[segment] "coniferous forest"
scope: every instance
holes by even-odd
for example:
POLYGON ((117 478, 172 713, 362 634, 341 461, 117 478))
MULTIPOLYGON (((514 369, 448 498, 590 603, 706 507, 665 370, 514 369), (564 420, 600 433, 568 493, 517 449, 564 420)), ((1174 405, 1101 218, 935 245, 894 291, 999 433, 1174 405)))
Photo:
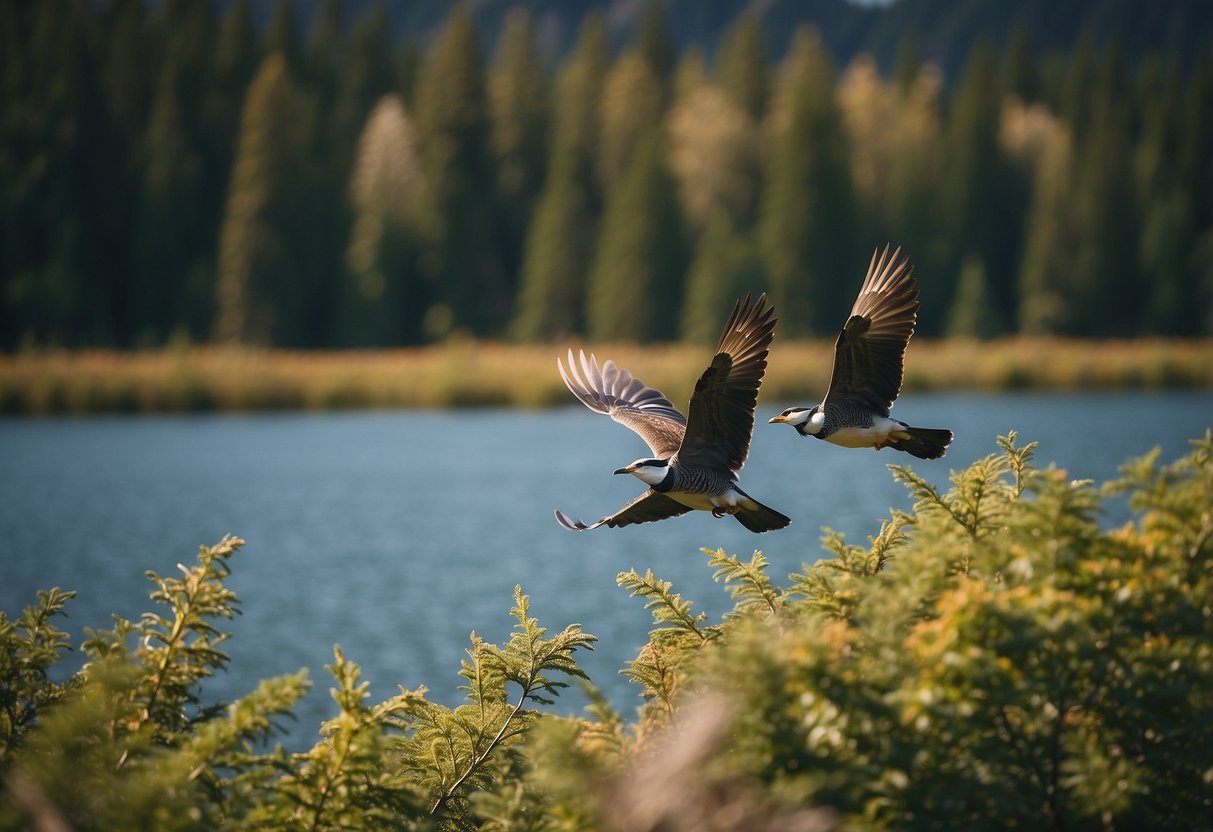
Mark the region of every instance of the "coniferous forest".
POLYGON ((534 343, 567 337, 636 342, 711 339, 732 297, 749 289, 770 292, 787 336, 830 335, 848 307, 874 247, 892 240, 913 256, 922 293, 921 334, 987 337, 1017 333, 1108 337, 1206 335, 1213 331, 1213 49, 1202 4, 1072 4, 1074 31, 1040 33, 996 4, 955 4, 953 37, 886 25, 864 41, 855 27, 940 5, 914 0, 874 9, 822 3, 820 25, 776 2, 765 17, 739 4, 727 15, 693 15, 679 3, 643 5, 623 27, 611 7, 585 4, 565 39, 553 38, 547 5, 418 5, 433 17, 429 27, 402 31, 397 4, 289 3, 231 3, 48 0, 0 6, 4 58, 0 62, 0 348, 149 347, 181 342, 319 348, 421 344, 461 334, 534 343), (1123 39, 1123 32, 1157 32, 1174 37, 1123 39), (963 34, 1019 22, 995 36, 963 34))

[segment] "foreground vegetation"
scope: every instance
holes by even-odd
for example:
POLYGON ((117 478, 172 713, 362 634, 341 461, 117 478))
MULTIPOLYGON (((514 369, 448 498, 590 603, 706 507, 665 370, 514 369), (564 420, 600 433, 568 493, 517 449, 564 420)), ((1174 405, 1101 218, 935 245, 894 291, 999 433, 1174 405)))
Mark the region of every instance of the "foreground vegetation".
MULTIPOLYGON (((316 409, 384 407, 552 406, 570 401, 555 369, 556 357, 564 355, 566 346, 517 346, 457 340, 442 346, 390 351, 300 352, 184 347, 149 352, 59 351, 0 355, 0 412, 12 414, 123 412, 181 412, 215 410, 316 409)), ((914 340, 905 382, 906 390, 1105 389, 1213 388, 1213 340, 1172 340, 1084 341, 1017 337, 990 342, 914 340)), ((595 347, 600 358, 612 357, 679 402, 687 401, 691 384, 706 363, 706 347, 681 345, 595 347)), ((779 344, 763 387, 764 400, 808 400, 825 394, 832 361, 832 341, 801 341, 779 344)))
POLYGON ((553 636, 538 625, 520 588, 515 594, 513 636, 502 646, 473 637, 462 666, 467 701, 453 710, 432 703, 421 687, 372 705, 356 666, 336 647, 331 670, 336 713, 308 752, 290 754, 267 743, 309 684, 305 673, 266 680, 237 703, 207 702, 201 682, 227 664, 218 627, 238 606, 224 581, 241 540, 227 537, 174 580, 151 574, 155 611, 86 636, 84 668, 65 682, 52 681, 70 637, 54 625, 73 593, 50 589, 14 621, 0 613, 0 829, 142 829, 761 830, 1001 828, 1104 829, 1207 829, 1213 806, 1213 616, 1209 605, 1213 542, 1213 432, 1180 461, 1160 466, 1156 453, 1126 464, 1122 479, 1101 488, 1031 464, 1032 446, 1000 438, 998 452, 953 475, 951 489, 941 493, 907 467, 890 468, 918 500, 911 514, 896 513, 864 547, 827 532, 825 557, 777 587, 757 551, 749 560, 705 550, 709 567, 735 600, 733 611, 714 624, 652 572, 622 572, 617 582, 644 603, 655 621, 650 640, 623 672, 645 692, 645 704, 632 718, 618 714, 594 692, 575 659, 596 640, 572 624, 553 636), (541 714, 571 679, 587 684, 593 703, 582 719, 541 714), (1133 521, 1105 532, 1096 522, 1104 501, 1127 495, 1133 521))

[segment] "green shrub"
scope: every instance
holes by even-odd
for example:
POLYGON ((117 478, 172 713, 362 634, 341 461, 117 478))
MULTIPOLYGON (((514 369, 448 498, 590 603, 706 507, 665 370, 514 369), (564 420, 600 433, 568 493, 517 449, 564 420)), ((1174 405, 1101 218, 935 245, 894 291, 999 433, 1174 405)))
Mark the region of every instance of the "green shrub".
POLYGON ((1101 488, 1031 464, 1032 449, 1001 438, 998 452, 953 475, 950 489, 939 490, 908 468, 892 467, 917 501, 911 514, 895 513, 864 547, 826 531, 826 556, 777 587, 760 552, 748 560, 705 549, 709 567, 734 599, 733 611, 714 623, 652 572, 620 574, 619 584, 646 603, 655 623, 649 641, 623 671, 646 695, 634 718, 621 717, 588 683, 574 658, 595 641, 574 624, 551 638, 530 616, 526 596, 516 590, 514 635, 501 647, 473 638, 462 667, 467 701, 453 710, 436 705, 419 688, 371 706, 357 667, 335 649, 335 715, 312 750, 291 755, 265 742, 309 685, 304 673, 268 680, 238 702, 207 704, 199 698, 199 681, 226 665, 218 621, 234 614, 237 599, 223 585, 238 538, 201 550, 198 563, 173 581, 152 575, 159 611, 87 638, 87 665, 65 684, 48 679, 69 638, 51 623, 72 596, 53 589, 13 622, 0 614, 0 828, 195 829, 759 830, 1020 828, 1093 829, 1207 829, 1213 816, 1213 433, 1177 462, 1160 466, 1156 453, 1125 465, 1122 479, 1101 488), (582 719, 540 714, 569 680, 582 680, 592 700, 582 719), (1108 500, 1126 499, 1134 519, 1117 528, 1101 529, 1098 518, 1108 500))

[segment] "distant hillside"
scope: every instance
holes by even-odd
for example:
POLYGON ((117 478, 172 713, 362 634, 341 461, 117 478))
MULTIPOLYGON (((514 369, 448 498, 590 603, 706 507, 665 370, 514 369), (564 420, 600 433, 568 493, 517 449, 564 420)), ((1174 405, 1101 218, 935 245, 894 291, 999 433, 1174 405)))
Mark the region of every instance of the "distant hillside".
MULTIPOLYGON (((723 31, 746 9, 760 15, 771 55, 781 56, 798 24, 815 24, 838 63, 847 63, 857 52, 870 52, 885 69, 892 65, 903 35, 915 35, 921 57, 940 64, 950 75, 961 66, 973 42, 984 35, 1001 47, 1018 25, 1030 30, 1036 49, 1068 51, 1086 29, 1100 42, 1117 37, 1131 62, 1153 49, 1173 49, 1190 61, 1201 45, 1213 39, 1213 2, 1206 0, 896 0, 887 6, 857 5, 847 0, 663 0, 671 36, 680 49, 695 43, 711 54, 723 31)), ((647 0, 477 0, 472 4, 480 32, 492 44, 508 9, 525 6, 536 20, 549 57, 559 56, 570 46, 582 18, 591 8, 602 10, 616 44, 630 41, 643 14, 647 0)), ((400 38, 424 41, 448 17, 451 0, 411 0, 389 3, 394 34, 400 38)), ((299 19, 307 24, 322 0, 294 0, 299 19)), ((378 0, 348 0, 345 13, 352 21, 378 0)), ((258 20, 268 20, 279 0, 253 0, 258 20)))

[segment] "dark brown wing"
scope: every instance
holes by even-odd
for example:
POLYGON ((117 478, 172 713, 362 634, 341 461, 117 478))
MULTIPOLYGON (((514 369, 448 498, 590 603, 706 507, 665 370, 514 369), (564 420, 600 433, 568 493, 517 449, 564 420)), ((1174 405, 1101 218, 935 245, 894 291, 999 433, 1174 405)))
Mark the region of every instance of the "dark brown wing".
POLYGON ((659 492, 649 490, 627 504, 614 514, 587 525, 581 521, 572 519, 559 510, 555 512, 556 518, 561 525, 570 530, 579 531, 593 529, 605 524, 609 527, 620 527, 638 523, 652 522, 684 514, 693 509, 659 492))
POLYGON ((609 415, 612 419, 636 432, 646 443, 657 458, 666 458, 675 452, 682 441, 687 419, 660 391, 645 385, 628 371, 617 366, 609 360, 600 368, 593 354, 587 359, 584 351, 580 351, 581 371, 579 375, 572 351, 568 350, 568 371, 558 359, 558 366, 561 376, 569 390, 584 404, 592 410, 609 415))
POLYGON ((848 399, 856 400, 887 415, 901 388, 906 347, 914 330, 919 302, 910 261, 896 249, 890 254, 887 244, 883 251, 874 253, 864 282, 849 318, 837 339, 831 382, 824 401, 835 403, 848 399))
POLYGON ((753 428, 757 394, 767 366, 766 360, 776 321, 773 310, 763 294, 755 303, 749 296, 737 302, 725 326, 711 363, 697 382, 689 404, 687 429, 678 453, 679 461, 705 465, 736 472, 742 468, 747 456, 753 428))

